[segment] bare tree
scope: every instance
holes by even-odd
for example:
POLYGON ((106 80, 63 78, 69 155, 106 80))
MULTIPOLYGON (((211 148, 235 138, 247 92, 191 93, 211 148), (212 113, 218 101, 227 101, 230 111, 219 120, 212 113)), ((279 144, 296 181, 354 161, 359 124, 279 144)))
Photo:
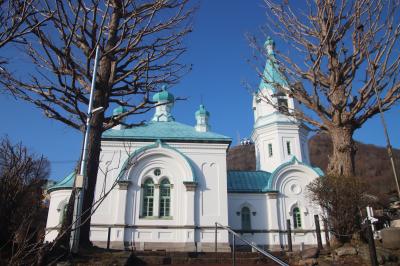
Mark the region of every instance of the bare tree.
MULTIPOLYGON (((259 72, 265 83, 269 83, 285 94, 296 99, 306 110, 294 109, 285 109, 286 114, 294 116, 306 122, 318 130, 326 132, 332 137, 333 150, 328 167, 328 174, 340 176, 354 175, 354 157, 356 149, 353 139, 353 133, 380 110, 376 99, 375 88, 381 100, 383 111, 389 110, 400 98, 399 66, 400 62, 399 44, 400 29, 398 13, 399 9, 399 1, 369 0, 309 0, 300 6, 284 1, 265 0, 269 22, 267 30, 288 44, 287 52, 268 53, 267 57, 282 74, 288 84, 279 84, 259 72)), ((267 101, 274 102, 270 97, 265 97, 267 101)))
MULTIPOLYGON (((135 1, 131 0, 87 1, 61 1, 43 0, 41 4, 44 8, 39 15, 48 20, 45 26, 35 29, 33 37, 28 39, 27 52, 38 70, 20 79, 9 73, 9 81, 4 84, 16 95, 44 110, 47 117, 57 120, 84 133, 88 99, 92 76, 92 68, 96 47, 100 46, 101 56, 99 60, 93 104, 93 108, 103 107, 103 111, 94 113, 90 119, 91 129, 88 140, 88 158, 86 170, 88 182, 83 203, 83 212, 90 214, 98 170, 101 133, 120 123, 129 115, 144 113, 153 108, 155 103, 150 100, 151 93, 157 91, 161 85, 175 84, 189 68, 178 60, 186 49, 183 44, 183 39, 191 30, 191 19, 194 9, 188 4, 189 0, 161 0, 135 1), (118 105, 124 107, 121 113, 114 115, 110 114, 109 109, 118 105)), ((80 244, 89 244, 89 229, 90 219, 83 217, 87 223, 82 227, 80 244)), ((33 25, 36 20, 27 19, 28 25, 33 25)))
POLYGON ((45 226, 43 219, 47 212, 43 209, 42 202, 43 193, 42 189, 45 184, 49 174, 49 162, 43 157, 36 156, 28 151, 28 149, 21 144, 12 144, 6 137, 0 141, 0 218, 0 253, 2 258, 11 259, 22 258, 12 252, 16 250, 25 250, 25 248, 21 248, 41 240, 37 239, 39 232, 44 230, 45 226))
MULTIPOLYGON (((25 37, 35 29, 43 24, 46 20, 37 20, 36 16, 38 12, 36 8, 37 0, 0 0, 0 49, 3 49, 7 44, 16 43, 25 43, 25 37), (32 21, 29 25, 26 22, 28 18, 32 21)), ((8 58, 4 57, 0 57, 0 68, 5 62, 6 64, 8 58)))
POLYGON ((323 218, 327 223, 331 232, 337 240, 343 243, 349 241, 352 237, 360 228, 361 220, 360 211, 364 209, 370 202, 366 192, 368 189, 368 184, 361 177, 345 176, 337 177, 328 175, 323 178, 316 179, 307 186, 307 188, 310 193, 310 199, 323 208, 326 215, 323 218))

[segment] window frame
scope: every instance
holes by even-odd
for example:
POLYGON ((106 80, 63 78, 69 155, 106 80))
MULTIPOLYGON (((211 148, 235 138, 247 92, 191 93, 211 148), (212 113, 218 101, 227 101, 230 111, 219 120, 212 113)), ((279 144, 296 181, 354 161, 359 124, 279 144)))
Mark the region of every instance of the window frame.
POLYGON ((241 227, 242 231, 250 231, 252 230, 251 221, 251 211, 249 207, 245 206, 241 208, 241 227), (247 217, 247 221, 246 219, 247 217), (245 211, 246 210, 248 211, 245 211))
POLYGON ((294 229, 301 229, 302 227, 302 220, 300 208, 296 206, 297 207, 294 207, 292 211, 293 225, 294 229))
POLYGON ((286 141, 286 145, 287 155, 292 155, 291 142, 290 141, 286 141))
POLYGON ((288 112, 289 108, 289 104, 287 95, 286 94, 282 92, 279 92, 275 95, 277 99, 276 105, 277 103, 277 108, 279 112, 288 112))
POLYGON ((147 178, 143 184, 142 187, 142 194, 143 194, 142 198, 142 202, 141 217, 153 217, 154 215, 154 198, 155 186, 154 182, 151 178, 147 178), (148 189, 151 189, 151 195, 147 195, 148 191, 148 189))
POLYGON ((67 202, 63 202, 60 207, 59 210, 60 214, 59 215, 59 223, 62 224, 65 216, 67 214, 68 208, 68 204, 67 202))
POLYGON ((159 217, 162 218, 166 218, 171 217, 171 184, 168 178, 164 178, 160 183, 159 188, 159 217), (165 191, 167 191, 166 195, 163 195, 165 189, 165 191))
POLYGON ((268 155, 269 157, 273 157, 273 150, 272 143, 268 143, 268 155))

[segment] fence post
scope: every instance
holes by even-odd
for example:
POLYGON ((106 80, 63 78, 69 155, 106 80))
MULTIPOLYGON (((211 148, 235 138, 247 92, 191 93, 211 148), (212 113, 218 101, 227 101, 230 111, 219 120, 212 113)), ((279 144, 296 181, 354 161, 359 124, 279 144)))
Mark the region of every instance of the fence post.
POLYGON ((319 217, 318 215, 314 215, 315 224, 316 228, 317 240, 318 245, 318 249, 321 250, 323 249, 321 235, 320 225, 319 221, 319 217))
POLYGON ((326 219, 323 219, 324 225, 324 232, 325 236, 326 246, 329 250, 330 247, 329 232, 328 224, 326 219))
POLYGON ((369 249, 371 264, 373 266, 378 266, 376 250, 375 244, 372 231, 371 224, 370 220, 367 218, 366 220, 367 228, 366 232, 368 241, 369 249))
POLYGON ((292 252, 292 243, 291 232, 291 228, 290 219, 287 219, 287 229, 288 245, 288 251, 291 252, 292 252))
POLYGON ((233 266, 237 265, 236 264, 235 257, 235 244, 236 246, 235 240, 235 236, 236 235, 232 234, 233 239, 232 242, 232 247, 233 245, 232 250, 233 250, 232 255, 232 262, 233 266))
POLYGON ((217 246, 217 241, 218 225, 216 221, 215 226, 215 258, 217 264, 218 261, 217 246))
POLYGON ((108 227, 108 231, 107 242, 107 250, 111 249, 110 248, 110 239, 111 231, 111 227, 108 227))

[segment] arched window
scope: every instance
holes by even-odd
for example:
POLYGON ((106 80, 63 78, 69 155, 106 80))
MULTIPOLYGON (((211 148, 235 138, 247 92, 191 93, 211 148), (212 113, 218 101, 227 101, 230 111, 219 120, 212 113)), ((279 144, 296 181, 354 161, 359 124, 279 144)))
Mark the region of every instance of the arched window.
POLYGON ((276 95, 277 99, 278 110, 281 112, 286 112, 288 109, 288 102, 286 94, 282 92, 278 92, 276 95))
POLYGON ((154 184, 152 180, 151 179, 147 179, 144 183, 143 188, 143 199, 142 212, 142 216, 146 217, 149 216, 153 216, 153 212, 154 194, 154 184))
POLYGON ((61 204, 59 209, 58 210, 60 213, 59 221, 60 225, 62 223, 65 216, 67 212, 68 206, 69 205, 65 202, 61 204))
POLYGON ((247 207, 243 207, 241 211, 241 216, 242 230, 251 230, 251 222, 250 209, 247 207))
POLYGON ((301 220, 301 216, 300 209, 297 207, 296 206, 293 210, 293 223, 295 230, 296 228, 300 228, 302 227, 301 220))
POLYGON ((169 180, 167 179, 163 179, 160 185, 160 198, 159 207, 160 217, 166 217, 170 216, 170 201, 171 203, 170 196, 171 186, 169 180))

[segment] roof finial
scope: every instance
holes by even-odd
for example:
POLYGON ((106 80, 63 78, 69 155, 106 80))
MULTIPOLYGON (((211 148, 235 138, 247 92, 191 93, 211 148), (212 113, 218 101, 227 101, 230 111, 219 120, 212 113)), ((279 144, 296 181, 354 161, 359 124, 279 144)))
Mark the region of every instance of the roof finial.
POLYGON ((275 43, 273 39, 269 36, 268 36, 264 44, 265 49, 267 50, 267 54, 270 55, 274 56, 275 43))

